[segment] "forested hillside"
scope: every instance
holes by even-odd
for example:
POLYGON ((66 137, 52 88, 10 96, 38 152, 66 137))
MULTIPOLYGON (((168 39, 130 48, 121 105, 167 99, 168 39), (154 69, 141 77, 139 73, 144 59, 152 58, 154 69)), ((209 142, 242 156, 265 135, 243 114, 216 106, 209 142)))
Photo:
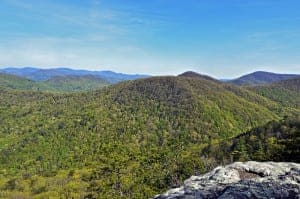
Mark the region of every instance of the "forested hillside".
POLYGON ((49 197, 60 198, 149 198, 171 187, 179 185, 183 180, 192 175, 207 171, 227 159, 217 154, 223 154, 222 149, 215 151, 216 156, 206 156, 208 147, 234 138, 242 133, 263 125, 273 120, 278 121, 285 115, 298 112, 297 108, 282 107, 280 104, 248 90, 206 78, 182 77, 156 77, 125 82, 95 91, 67 94, 58 94, 29 91, 18 91, 0 87, 0 197, 45 198, 49 197))
POLYGON ((39 88, 42 90, 44 90, 51 89, 45 85, 37 83, 31 80, 23 78, 18 77, 14 75, 11 75, 0 73, 0 86, 6 88, 22 90, 38 90, 39 88))
POLYGON ((279 121, 272 121, 266 124, 242 134, 232 139, 224 140, 217 144, 211 144, 207 147, 206 152, 207 157, 213 157, 216 159, 221 159, 225 162, 240 161, 247 161, 251 160, 260 161, 293 162, 300 162, 300 115, 290 117, 286 117, 279 121))
POLYGON ((104 79, 96 76, 90 75, 86 75, 84 76, 70 76, 60 77, 62 76, 53 77, 50 79, 44 82, 44 84, 45 84, 52 89, 52 91, 64 92, 71 91, 69 92, 82 91, 86 91, 99 89, 106 86, 110 85, 110 83, 104 79))
POLYGON ((44 81, 35 81, 12 75, 0 73, 0 87, 8 88, 12 89, 21 90, 44 91, 51 92, 73 92, 80 91, 93 90, 98 89, 111 84, 107 81, 98 77, 90 75, 80 76, 55 76, 48 80, 44 81))
POLYGON ((279 103, 282 105, 287 107, 300 108, 300 78, 292 78, 294 79, 290 79, 276 82, 271 84, 259 86, 251 87, 249 87, 249 89, 259 94, 279 103))

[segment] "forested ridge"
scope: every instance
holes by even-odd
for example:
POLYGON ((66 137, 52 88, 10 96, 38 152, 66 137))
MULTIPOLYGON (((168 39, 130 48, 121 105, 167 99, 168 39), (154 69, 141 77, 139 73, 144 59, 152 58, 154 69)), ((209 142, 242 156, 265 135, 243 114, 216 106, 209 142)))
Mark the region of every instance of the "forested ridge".
POLYGON ((2 87, 19 90, 41 91, 52 92, 73 92, 80 91, 95 90, 110 85, 110 83, 104 79, 96 76, 91 75, 77 76, 72 75, 64 76, 55 76, 47 80, 43 81, 35 81, 17 76, 8 74, 0 73, 0 86, 2 87))
POLYGON ((298 77, 299 78, 294 78, 286 80, 279 81, 271 84, 255 86, 253 87, 249 87, 247 88, 259 94, 279 103, 283 106, 288 107, 294 107, 299 109, 300 107, 300 78, 298 77))
POLYGON ((258 127, 246 132, 239 135, 231 139, 223 140, 217 144, 209 144, 205 151, 206 156, 217 159, 221 158, 223 162, 242 161, 248 161, 252 160, 261 161, 293 162, 300 162, 300 147, 299 143, 300 139, 300 119, 299 114, 294 116, 285 117, 278 121, 271 121, 264 125, 258 127))
MULTIPOLYGON (((249 141, 247 135, 256 127, 275 124, 279 122, 274 131, 278 129, 285 115, 298 115, 299 107, 285 106, 278 102, 247 89, 222 83, 208 78, 180 76, 181 77, 155 77, 125 82, 93 91, 67 94, 12 90, 7 88, 0 88, 0 197, 7 198, 77 198, 149 198, 170 188, 181 184, 183 180, 192 175, 203 173, 218 165, 232 160, 261 159, 252 151, 265 152, 266 148, 256 148, 242 144, 249 141), (243 154, 236 153, 244 146, 243 154)), ((263 136, 268 141, 271 137, 275 143, 280 142, 286 137, 293 136, 291 141, 281 145, 294 147, 290 149, 291 153, 297 153, 298 145, 292 141, 299 138, 299 118, 292 116, 282 122, 287 130, 282 133, 283 136, 263 136)), ((262 130, 255 134, 257 140, 266 132, 262 130)), ((277 159, 270 155, 269 159, 283 160, 279 155, 277 159)), ((265 142, 261 141, 263 147, 265 142)))

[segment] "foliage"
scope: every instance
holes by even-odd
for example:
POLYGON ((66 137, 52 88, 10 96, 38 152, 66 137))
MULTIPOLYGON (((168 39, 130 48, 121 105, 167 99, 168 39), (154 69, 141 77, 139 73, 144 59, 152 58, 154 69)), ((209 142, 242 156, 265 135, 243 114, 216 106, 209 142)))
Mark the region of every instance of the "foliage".
POLYGON ((296 108, 299 109, 300 107, 300 78, 294 78, 296 79, 292 79, 280 81, 275 83, 262 86, 250 87, 248 88, 251 90, 274 101, 275 101, 286 107, 296 108))
POLYGON ((279 121, 272 121, 262 126, 255 128, 232 139, 228 140, 224 140, 220 142, 216 145, 209 145, 205 150, 207 156, 211 157, 215 157, 217 159, 222 159, 227 162, 238 161, 247 161, 251 160, 262 161, 269 161, 300 162, 300 148, 299 144, 300 138, 300 116, 291 117, 286 117, 279 121))
POLYGON ((93 90, 101 88, 110 84, 107 81, 101 78, 94 76, 90 75, 82 76, 57 76, 45 81, 35 81, 19 77, 13 75, 3 74, 0 73, 0 86, 6 88, 21 90, 45 91, 58 92, 69 92, 89 90, 93 90))
MULTIPOLYGON (((215 151, 215 156, 208 154, 207 149, 213 151, 212 147, 229 140, 244 132, 273 120, 278 120, 282 114, 292 110, 283 108, 278 104, 250 91, 204 78, 178 77, 157 77, 121 83, 101 90, 66 94, 11 90, 0 87, 0 197, 9 198, 23 197, 42 198, 85 198, 149 198, 171 187, 180 185, 183 180, 192 175, 207 171, 221 162, 227 161, 223 153, 223 149, 215 151)), ((247 147, 240 150, 248 151, 247 147)))

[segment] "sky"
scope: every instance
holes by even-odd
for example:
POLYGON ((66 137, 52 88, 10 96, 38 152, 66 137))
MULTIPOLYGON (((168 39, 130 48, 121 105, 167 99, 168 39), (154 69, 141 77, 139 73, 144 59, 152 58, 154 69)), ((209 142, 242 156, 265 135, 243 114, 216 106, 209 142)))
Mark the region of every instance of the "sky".
POLYGON ((76 69, 103 70, 110 70, 126 73, 138 73, 154 75, 171 75, 190 70, 220 78, 230 78, 258 70, 263 70, 284 73, 300 73, 300 0, 294 0, 131 0, 0 0, 0 68, 12 66, 20 67, 33 66, 42 68, 61 67, 68 67, 76 69))

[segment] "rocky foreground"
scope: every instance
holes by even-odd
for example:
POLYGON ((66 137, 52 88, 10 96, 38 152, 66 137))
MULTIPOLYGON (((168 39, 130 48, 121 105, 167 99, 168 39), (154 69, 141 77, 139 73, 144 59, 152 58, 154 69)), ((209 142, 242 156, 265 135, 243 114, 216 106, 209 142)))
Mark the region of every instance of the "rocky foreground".
POLYGON ((262 198, 296 198, 300 199, 300 164, 292 163, 281 163, 269 162, 261 163, 252 161, 250 162, 237 162, 224 167, 221 166, 206 174, 199 176, 193 176, 189 179, 185 181, 183 186, 175 189, 172 189, 161 195, 156 196, 155 199, 200 199, 204 198, 233 199, 262 198))

